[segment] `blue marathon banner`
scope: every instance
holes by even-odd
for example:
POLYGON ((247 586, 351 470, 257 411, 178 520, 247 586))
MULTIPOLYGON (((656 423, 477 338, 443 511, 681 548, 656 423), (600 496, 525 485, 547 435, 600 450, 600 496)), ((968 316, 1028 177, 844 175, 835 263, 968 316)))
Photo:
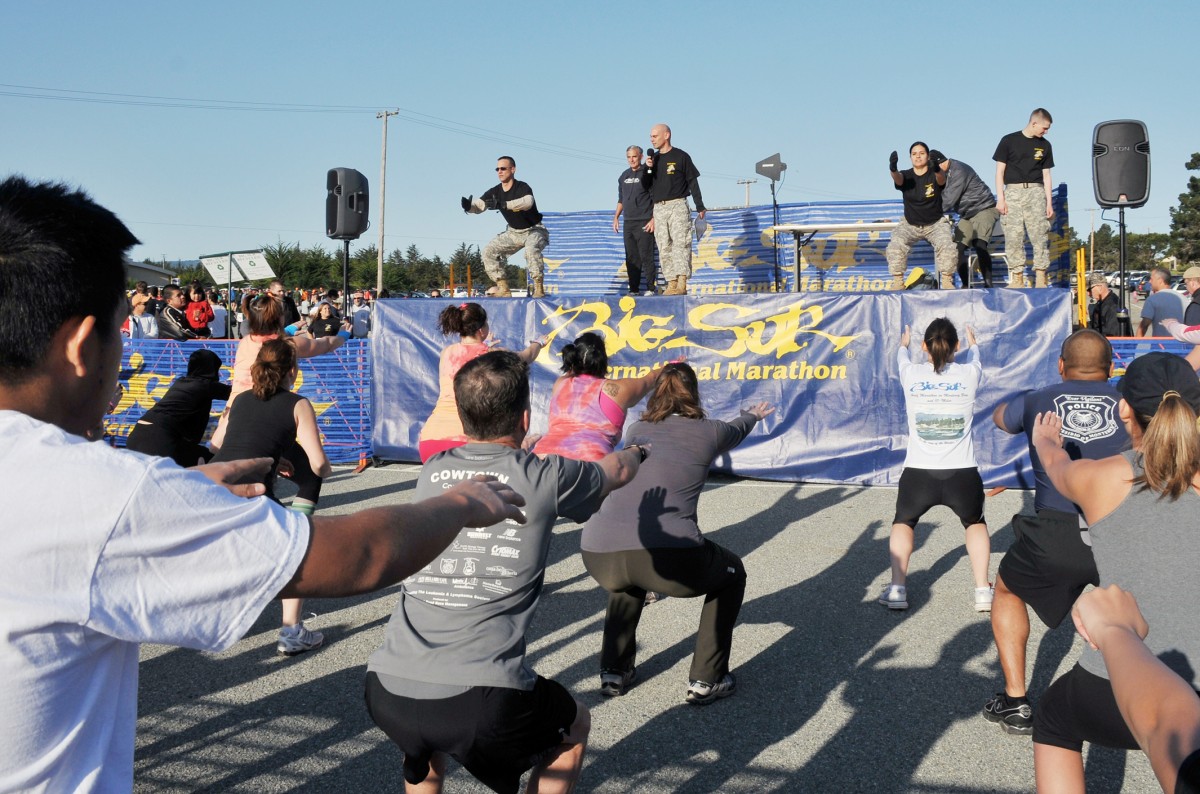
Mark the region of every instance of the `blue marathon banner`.
MULTIPOLYGON (((973 326, 980 343, 983 377, 973 436, 981 471, 988 486, 1033 487, 1025 439, 1000 433, 989 418, 995 405, 1022 390, 1058 382, 1057 361, 1060 345, 1070 330, 1071 305, 1068 291, 995 289, 842 295, 830 293, 735 295, 723 297, 617 297, 546 300, 482 299, 492 331, 507 349, 521 349, 533 338, 548 334, 550 341, 532 367, 532 432, 544 432, 551 386, 559 373, 561 348, 581 333, 592 330, 606 339, 611 378, 636 377, 683 357, 698 371, 704 408, 712 418, 731 419, 745 406, 765 400, 778 408, 739 447, 716 463, 717 470, 770 480, 889 485, 898 482, 907 443, 907 422, 895 355, 904 326, 912 326, 914 359, 921 360, 920 341, 925 326, 935 317, 949 317, 965 339, 965 325, 973 326)), ((436 330, 437 314, 454 300, 379 301, 372 336, 375 376, 372 391, 375 454, 389 460, 417 461, 417 437, 437 398, 439 351, 451 341, 436 330)), ((628 422, 636 421, 645 404, 629 410, 628 422)))
MULTIPOLYGON (((357 463, 371 456, 368 388, 371 381, 371 360, 366 340, 350 340, 333 353, 299 361, 299 371, 295 391, 310 400, 314 408, 323 445, 332 463, 357 463)), ((237 340, 211 340, 182 342, 154 339, 125 340, 120 381, 124 394, 105 420, 106 431, 116 446, 123 446, 134 424, 164 395, 176 378, 186 374, 188 358, 198 348, 208 348, 222 359, 222 382, 229 382, 237 346, 237 340)), ((205 440, 209 439, 226 404, 215 400, 205 440)))

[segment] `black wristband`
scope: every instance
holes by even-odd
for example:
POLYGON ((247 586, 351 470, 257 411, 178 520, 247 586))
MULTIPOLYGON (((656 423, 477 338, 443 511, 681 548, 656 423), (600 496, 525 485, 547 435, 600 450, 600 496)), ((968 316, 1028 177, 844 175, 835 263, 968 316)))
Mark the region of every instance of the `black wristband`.
POLYGON ((648 455, 647 449, 643 446, 639 444, 633 444, 626 448, 629 449, 635 448, 638 450, 640 458, 639 457, 639 462, 643 462, 647 459, 648 455))

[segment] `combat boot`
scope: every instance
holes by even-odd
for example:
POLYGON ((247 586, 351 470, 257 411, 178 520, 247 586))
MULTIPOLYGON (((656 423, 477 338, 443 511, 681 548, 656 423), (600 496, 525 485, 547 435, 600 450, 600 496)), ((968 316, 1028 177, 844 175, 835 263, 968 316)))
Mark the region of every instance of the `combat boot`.
POLYGON ((667 280, 665 288, 661 295, 670 296, 681 294, 678 290, 677 287, 678 278, 674 278, 667 280))
POLYGON ((537 298, 545 298, 544 285, 544 281, 542 276, 536 276, 533 280, 533 288, 532 297, 537 298))
POLYGON ((686 275, 680 275, 676 281, 676 294, 681 295, 687 295, 687 282, 690 276, 686 275))
POLYGON ((954 278, 954 274, 950 272, 942 272, 940 275, 940 289, 955 289, 954 278))
POLYGON ((496 282, 496 290, 495 297, 511 297, 511 292, 506 279, 498 279, 496 282))
POLYGON ((1026 285, 1023 271, 1010 271, 1009 281, 1008 286, 1014 288, 1024 288, 1026 285))
POLYGON ((1040 288, 1048 287, 1047 271, 1042 269, 1038 269, 1034 271, 1035 279, 1035 287, 1040 288))
POLYGON ((892 279, 888 284, 886 289, 890 291, 904 290, 905 288, 904 277, 902 273, 898 275, 893 275, 892 279))

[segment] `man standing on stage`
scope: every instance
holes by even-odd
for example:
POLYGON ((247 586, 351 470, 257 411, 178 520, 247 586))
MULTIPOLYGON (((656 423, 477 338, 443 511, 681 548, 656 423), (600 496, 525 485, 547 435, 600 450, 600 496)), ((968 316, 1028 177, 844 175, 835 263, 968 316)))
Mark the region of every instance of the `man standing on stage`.
POLYGON ((663 295, 686 295, 691 271, 692 220, 686 197, 690 194, 694 198, 699 219, 704 219, 706 213, 698 183, 699 173, 688 153, 671 145, 671 130, 666 124, 657 124, 652 129, 650 135, 652 145, 640 180, 653 199, 653 229, 660 256, 662 273, 668 285, 663 295))
POLYGON ((509 156, 503 156, 497 160, 496 172, 501 183, 487 191, 479 198, 463 197, 460 203, 464 212, 476 214, 489 210, 499 210, 507 223, 507 228, 490 241, 481 254, 487 273, 497 285, 497 297, 509 297, 511 293, 505 272, 507 257, 523 249, 529 275, 533 281, 533 298, 544 297, 543 264, 542 252, 549 243, 549 233, 542 223, 542 216, 537 207, 531 187, 526 183, 515 179, 515 160, 509 156))
POLYGON ((974 252, 985 287, 992 288, 992 262, 989 248, 992 231, 999 216, 994 195, 974 170, 964 162, 948 159, 937 150, 930 151, 931 167, 943 169, 947 178, 942 195, 943 211, 956 213, 960 217, 953 233, 958 253, 958 272, 962 286, 966 287, 970 280, 968 260, 968 248, 974 252))
POLYGON ((1005 238, 1005 251, 1010 273, 1008 287, 1025 287, 1024 239, 1027 230, 1033 252, 1033 265, 1036 287, 1048 287, 1050 219, 1054 217, 1051 170, 1054 164, 1051 143, 1043 138, 1053 122, 1050 113, 1042 108, 1037 108, 1032 113, 1025 129, 1003 136, 995 151, 998 206, 1005 238))
POLYGON ((624 212, 624 239, 625 260, 628 277, 629 293, 636 295, 640 290, 641 275, 645 273, 646 295, 654 295, 656 281, 653 206, 651 195, 642 184, 641 178, 644 170, 641 147, 635 145, 627 148, 626 157, 629 167, 620 175, 618 183, 618 200, 613 220, 613 232, 620 232, 619 221, 624 212))
MULTIPOLYGON (((1048 628, 1056 628, 1070 612, 1073 604, 1088 584, 1098 584, 1099 579, 1090 544, 1083 539, 1078 509, 1053 487, 1031 443, 1029 448, 1035 481, 1035 517, 1017 514, 1011 522, 1016 539, 1000 562, 995 581, 991 620, 1005 685, 983 708, 983 716, 1011 734, 1032 734, 1032 710, 1026 694, 1025 679, 1030 606, 1048 628)), ((992 416, 997 427, 1006 433, 1031 435, 1035 420, 1040 412, 1054 412, 1063 420, 1063 445, 1072 459, 1096 460, 1117 454, 1128 446, 1128 437, 1116 411, 1121 397, 1108 382, 1112 368, 1111 345, 1097 331, 1085 328, 1064 340, 1058 365, 1062 382, 1034 391, 1025 392, 996 407, 992 416)))
POLYGON ((904 217, 892 233, 885 254, 892 278, 888 290, 903 290, 904 286, 907 257, 914 242, 925 239, 932 246, 942 289, 953 289, 956 252, 950 224, 943 211, 942 193, 946 183, 946 172, 930 164, 928 146, 919 140, 910 146, 910 159, 913 164, 913 169, 898 170, 898 151, 892 151, 889 160, 890 173, 896 189, 903 193, 904 217))

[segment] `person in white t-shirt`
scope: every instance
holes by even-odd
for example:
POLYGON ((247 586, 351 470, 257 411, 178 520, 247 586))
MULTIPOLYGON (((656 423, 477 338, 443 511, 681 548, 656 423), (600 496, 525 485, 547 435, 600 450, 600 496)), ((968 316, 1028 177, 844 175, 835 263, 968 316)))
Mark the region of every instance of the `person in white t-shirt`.
POLYGON ((991 608, 993 594, 988 579, 990 539, 983 514, 984 494, 972 444, 974 405, 982 372, 973 330, 966 327, 969 346, 959 362, 955 357, 960 348, 957 330, 947 318, 937 318, 927 327, 921 347, 930 360, 914 365, 909 352, 910 328, 904 330, 897 355, 901 383, 904 389, 910 439, 897 494, 897 504, 890 537, 891 581, 877 601, 892 610, 908 609, 906 579, 914 542, 914 528, 925 512, 940 504, 952 508, 966 529, 966 547, 975 581, 974 610, 987 613, 991 608))
POLYGON ((0 182, 0 312, 27 321, 0 325, 0 478, 4 484, 6 520, 0 555, 0 754, 0 791, 132 791, 139 643, 154 642, 212 651, 227 649, 250 628, 268 602, 275 597, 336 596, 367 592, 402 580, 430 562, 466 526, 487 526, 511 518, 523 524, 522 498, 495 480, 471 480, 422 502, 340 516, 307 518, 261 497, 262 485, 221 487, 262 473, 270 462, 263 458, 184 470, 172 461, 87 442, 84 435, 99 423, 114 392, 123 348, 119 328, 124 316, 124 256, 137 239, 111 212, 66 186, 11 177, 0 182), (37 312, 26 312, 44 283, 55 283, 60 297, 37 312))

